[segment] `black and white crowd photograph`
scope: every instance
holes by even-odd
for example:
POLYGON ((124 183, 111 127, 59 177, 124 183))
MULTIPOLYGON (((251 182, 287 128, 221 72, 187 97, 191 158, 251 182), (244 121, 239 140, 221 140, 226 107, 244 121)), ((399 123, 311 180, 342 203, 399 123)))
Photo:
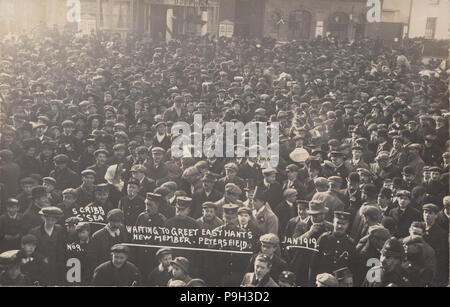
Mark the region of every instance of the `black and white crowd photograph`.
POLYGON ((193 287, 238 288, 221 296, 186 291, 177 301, 269 301, 268 287, 449 287, 450 148, 449 61, 450 0, 0 0, 0 287, 193 287), (246 293, 241 287, 261 287, 246 293))

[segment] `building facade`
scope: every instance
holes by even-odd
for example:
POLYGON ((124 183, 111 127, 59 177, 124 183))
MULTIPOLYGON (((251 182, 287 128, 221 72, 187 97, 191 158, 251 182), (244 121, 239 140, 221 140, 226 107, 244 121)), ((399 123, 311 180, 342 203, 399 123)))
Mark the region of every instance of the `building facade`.
POLYGON ((234 35, 250 37, 261 37, 266 36, 275 38, 279 40, 306 39, 329 34, 344 39, 352 39, 364 37, 365 33, 367 6, 367 0, 253 0, 221 0, 219 23, 225 20, 234 22, 234 35))
POLYGON ((424 37, 428 39, 449 39, 449 26, 450 18, 449 13, 450 5, 448 0, 411 0, 411 9, 409 27, 409 32, 408 34, 410 38, 420 37, 424 37))

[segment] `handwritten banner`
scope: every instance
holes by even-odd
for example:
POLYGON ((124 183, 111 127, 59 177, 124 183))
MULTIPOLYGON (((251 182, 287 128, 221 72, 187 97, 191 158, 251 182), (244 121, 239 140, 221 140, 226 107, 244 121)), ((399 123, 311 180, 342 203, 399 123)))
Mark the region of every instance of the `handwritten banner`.
POLYGON ((252 251, 254 237, 252 233, 248 231, 238 231, 222 229, 215 230, 201 229, 156 227, 136 226, 126 226, 127 232, 130 234, 132 241, 144 245, 161 246, 182 246, 187 248, 206 249, 215 249, 235 251, 252 251))

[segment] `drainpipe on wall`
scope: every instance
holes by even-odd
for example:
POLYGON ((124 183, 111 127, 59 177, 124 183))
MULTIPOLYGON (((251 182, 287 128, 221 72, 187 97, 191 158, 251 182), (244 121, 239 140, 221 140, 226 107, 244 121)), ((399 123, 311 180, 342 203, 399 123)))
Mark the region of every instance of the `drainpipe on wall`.
POLYGON ((413 0, 410 0, 410 7, 408 19, 408 27, 407 36, 405 37, 409 38, 410 32, 411 20, 412 8, 413 4, 413 0))

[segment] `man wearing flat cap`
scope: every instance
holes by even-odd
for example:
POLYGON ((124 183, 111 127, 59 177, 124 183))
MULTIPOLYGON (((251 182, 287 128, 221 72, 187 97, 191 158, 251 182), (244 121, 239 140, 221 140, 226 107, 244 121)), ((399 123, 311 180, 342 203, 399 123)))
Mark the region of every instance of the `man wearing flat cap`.
POLYGON ((213 230, 223 225, 223 221, 218 217, 216 216, 217 206, 214 202, 206 201, 202 203, 202 211, 203 213, 201 217, 196 220, 198 223, 200 228, 202 229, 206 229, 213 230))
MULTIPOLYGON (((288 269, 288 265, 285 260, 283 260, 280 256, 276 254, 276 251, 279 247, 280 240, 276 234, 269 233, 262 235, 259 239, 261 246, 259 253, 263 254, 268 256, 272 263, 271 269, 269 273, 272 279, 277 283, 281 272, 288 269)), ((252 272, 254 267, 255 261, 257 254, 251 257, 248 267, 247 265, 247 272, 252 272)))
POLYGON ((122 197, 119 202, 118 207, 120 209, 123 211, 125 219, 124 220, 125 225, 135 225, 137 218, 140 213, 144 211, 145 207, 144 203, 145 199, 141 196, 138 193, 140 189, 140 182, 134 178, 130 178, 127 184, 127 195, 122 197))
POLYGON ((170 272, 170 267, 172 260, 173 250, 169 248, 161 248, 156 252, 155 256, 159 262, 158 266, 154 268, 148 276, 146 282, 145 286, 157 286, 162 287, 167 286, 168 282, 172 277, 171 270, 170 272))
MULTIPOLYGON (((298 175, 301 170, 299 168, 296 164, 291 164, 287 166, 286 167, 285 171, 288 178, 283 182, 282 187, 283 192, 287 189, 294 189, 297 191, 297 195, 300 197, 304 197, 305 191, 305 187, 303 183, 298 179, 298 175)), ((301 175, 305 175, 307 174, 303 174, 301 175)), ((305 169, 302 170, 305 171, 305 169)))
POLYGON ((62 191, 68 188, 77 188, 80 184, 80 177, 78 174, 68 167, 70 158, 64 154, 60 154, 55 156, 53 160, 55 165, 55 169, 50 172, 49 177, 55 178, 56 182, 56 188, 62 191))
POLYGON ((147 176, 152 179, 158 182, 158 180, 162 180, 168 177, 169 171, 164 159, 166 152, 163 148, 159 147, 152 147, 151 151, 153 163, 149 165, 146 165, 147 169, 147 176))
POLYGON ((281 203, 275 208, 274 212, 277 216, 279 220, 279 234, 283 233, 286 227, 289 220, 297 216, 297 208, 296 204, 297 198, 297 189, 289 188, 283 191, 283 196, 285 200, 281 203))
POLYGON ((208 171, 203 175, 201 180, 203 189, 200 191, 194 192, 193 197, 192 195, 193 201, 193 207, 192 218, 200 218, 202 215, 202 209, 203 211, 202 204, 205 202, 215 202, 219 201, 222 197, 221 193, 215 189, 215 183, 216 185, 218 175, 212 173, 208 171))
POLYGON ((141 197, 146 197, 147 193, 152 192, 153 192, 156 187, 156 184, 154 180, 146 176, 146 174, 147 170, 145 166, 140 164, 136 164, 131 167, 131 174, 133 178, 140 182, 140 189, 138 193, 138 195, 143 196, 141 197))
POLYGON ((324 273, 331 273, 337 270, 345 267, 349 268, 353 275, 353 280, 357 281, 355 284, 359 282, 359 276, 357 268, 356 245, 353 239, 348 236, 346 232, 349 226, 351 213, 343 211, 335 211, 334 214, 333 227, 333 231, 322 234, 318 240, 318 253, 314 255, 313 262, 311 269, 311 279, 314 280, 317 274, 324 273))
POLYGON ((90 264, 95 267, 110 259, 110 248, 116 244, 128 242, 128 235, 124 226, 124 214, 122 210, 118 209, 113 209, 108 212, 107 217, 107 224, 101 229, 96 232, 92 235, 88 250, 88 256, 90 264))
POLYGON ((409 232, 409 228, 412 222, 417 221, 421 221, 422 217, 419 211, 411 206, 411 193, 406 190, 398 190, 395 197, 398 204, 398 206, 394 208, 390 211, 388 216, 392 217, 396 223, 397 227, 397 232, 392 234, 397 238, 402 238, 408 236, 409 232))
POLYGON ((416 178, 420 178, 423 168, 425 164, 420 155, 420 154, 422 150, 422 145, 417 143, 413 143, 408 145, 407 148, 408 155, 407 156, 407 166, 411 166, 415 170, 416 178))
POLYGON ((339 210, 343 210, 345 206, 343 200, 345 196, 338 191, 341 187, 343 181, 341 177, 337 176, 332 176, 328 178, 328 190, 323 192, 316 192, 312 198, 313 201, 323 202, 329 210, 327 217, 327 220, 331 222, 333 218, 334 211, 339 210))
POLYGON ((262 170, 263 176, 264 178, 262 183, 258 185, 266 195, 266 200, 270 206, 272 210, 279 204, 283 201, 282 189, 280 183, 277 182, 276 176, 278 172, 275 168, 267 168, 262 170))
POLYGON ((242 191, 238 186, 233 183, 229 183, 225 185, 225 192, 222 198, 215 202, 215 203, 217 207, 217 216, 222 218, 223 214, 223 206, 226 204, 231 203, 236 204, 240 207, 245 205, 239 199, 242 193, 242 191))
POLYGON ((272 262, 268 256, 264 254, 259 254, 255 259, 253 269, 251 273, 246 273, 241 283, 241 287, 278 287, 278 284, 271 278, 270 273, 272 266, 272 262))
POLYGON ((33 234, 38 240, 37 251, 47 259, 48 267, 49 267, 48 278, 49 285, 56 285, 62 281, 64 277, 65 257, 65 231, 63 227, 56 222, 63 216, 63 212, 59 207, 50 206, 41 209, 39 213, 44 218, 44 223, 30 230, 30 234, 33 234))
POLYGON ((96 174, 94 170, 90 169, 86 169, 81 172, 81 176, 82 184, 77 188, 75 190, 77 194, 77 201, 78 205, 83 206, 84 206, 94 201, 94 197, 95 179, 96 174))
POLYGON ((193 279, 190 275, 190 268, 191 264, 189 260, 187 258, 183 257, 176 257, 175 259, 171 261, 172 270, 172 276, 173 276, 168 282, 168 286, 172 281, 177 280, 182 281, 186 284, 193 279))
POLYGON ((239 168, 236 163, 232 162, 225 164, 224 168, 225 170, 225 177, 220 178, 217 182, 215 187, 219 192, 223 192, 225 191, 225 187, 228 183, 232 183, 238 186, 241 190, 244 189, 245 185, 245 180, 237 176, 237 174, 239 170, 239 168))
POLYGON ((94 151, 95 164, 88 167, 88 169, 95 171, 95 184, 105 183, 107 181, 104 179, 108 166, 107 164, 109 153, 106 149, 96 149, 98 150, 94 151))
POLYGON ((94 286, 137 286, 141 285, 141 275, 139 269, 132 263, 128 260, 130 252, 130 248, 128 246, 121 244, 114 244, 110 250, 110 260, 107 261, 101 264, 95 269, 91 285, 94 286))

